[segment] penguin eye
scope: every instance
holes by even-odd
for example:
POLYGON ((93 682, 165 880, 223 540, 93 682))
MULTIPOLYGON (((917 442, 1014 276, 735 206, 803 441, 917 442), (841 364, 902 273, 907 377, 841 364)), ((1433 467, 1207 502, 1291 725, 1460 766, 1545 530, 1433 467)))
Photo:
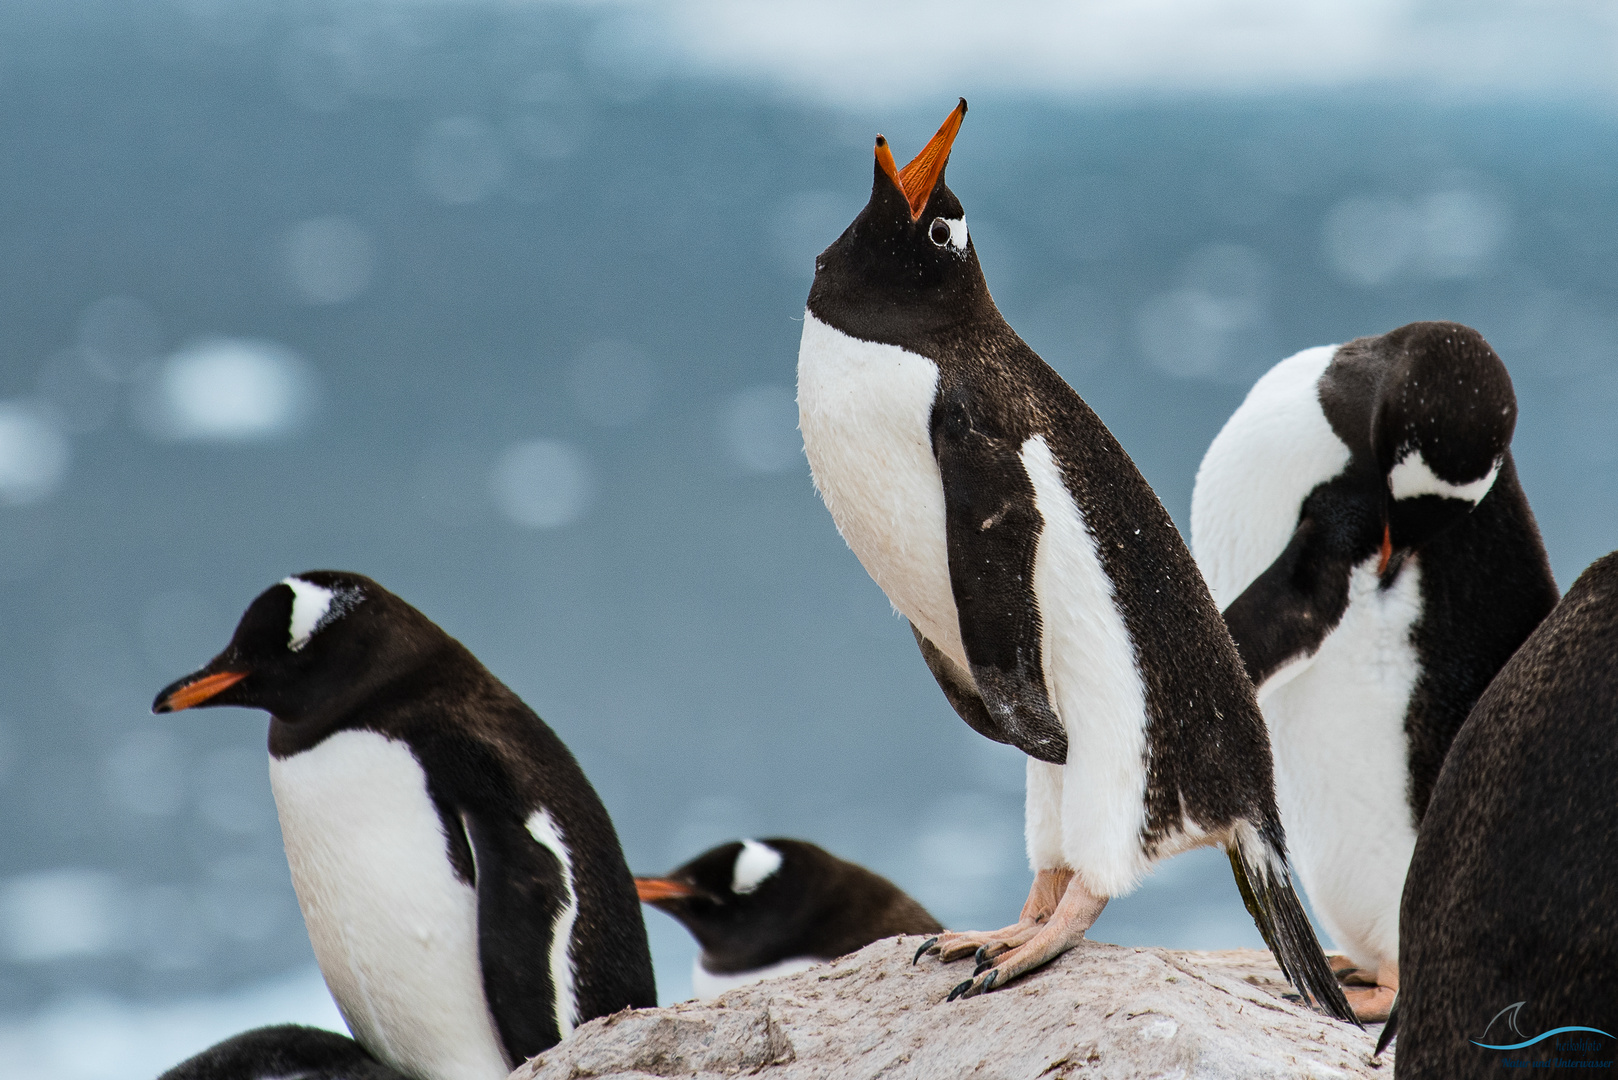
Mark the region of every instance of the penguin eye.
POLYGON ((929 228, 929 237, 936 246, 945 247, 949 242, 952 234, 949 224, 941 217, 935 217, 929 228))

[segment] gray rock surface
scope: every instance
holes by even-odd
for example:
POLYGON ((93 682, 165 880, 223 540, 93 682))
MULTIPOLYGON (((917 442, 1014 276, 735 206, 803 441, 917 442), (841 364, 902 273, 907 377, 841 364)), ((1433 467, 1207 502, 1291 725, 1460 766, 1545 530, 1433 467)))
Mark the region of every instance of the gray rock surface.
POLYGON ((1366 1032, 1319 1015, 1282 996, 1289 990, 1266 951, 1196 952, 1087 943, 1007 988, 970 1000, 944 1003, 949 989, 970 974, 970 961, 945 965, 930 957, 911 967, 911 957, 922 938, 891 938, 804 973, 739 988, 714 1000, 618 1014, 587 1023, 564 1043, 518 1068, 510 1080, 647 1080, 651 1077, 712 1078, 755 1074, 770 1080, 901 1080, 970 1077, 994 1080, 1265 1078, 1392 1078, 1392 1051, 1373 1063, 1375 1031, 1366 1032))

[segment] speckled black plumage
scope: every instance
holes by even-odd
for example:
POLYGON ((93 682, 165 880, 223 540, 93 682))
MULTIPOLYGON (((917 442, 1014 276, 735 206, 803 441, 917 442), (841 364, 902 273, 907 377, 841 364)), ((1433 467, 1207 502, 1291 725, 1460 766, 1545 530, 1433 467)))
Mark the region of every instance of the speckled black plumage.
MULTIPOLYGON (((1460 729, 1438 776, 1409 871, 1402 903, 1397 1076, 1442 1079, 1493 1075, 1503 1053, 1480 1049, 1471 1042, 1516 1043, 1560 1025, 1590 1026, 1618 1034, 1618 750, 1618 553, 1594 562, 1497 675, 1460 729), (1492 1018, 1516 1002, 1524 1003, 1511 1025, 1502 1019, 1484 1036, 1492 1018)), ((1603 1051, 1588 1055, 1555 1052, 1554 1039, 1503 1056, 1618 1059, 1618 1038, 1605 1038, 1603 1051)))

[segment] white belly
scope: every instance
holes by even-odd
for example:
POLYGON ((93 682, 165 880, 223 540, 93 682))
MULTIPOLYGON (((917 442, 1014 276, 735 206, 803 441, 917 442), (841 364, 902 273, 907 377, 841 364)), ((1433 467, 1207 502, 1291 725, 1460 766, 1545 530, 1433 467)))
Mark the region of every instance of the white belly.
MULTIPOLYGON (((1035 436, 1021 450, 1044 523, 1036 554, 1034 585, 1044 625, 1043 654, 1047 693, 1074 749, 1059 781, 1030 785, 1027 844, 1035 868, 1070 865, 1102 896, 1128 892, 1148 866, 1139 845, 1144 813, 1144 690, 1129 637, 1092 538, 1042 437, 1035 436)), ((799 363, 800 424, 816 484, 845 540, 897 609, 964 670, 968 669, 949 577, 943 487, 929 437, 929 420, 939 377, 933 361, 895 346, 860 342, 806 314, 799 363)))
POLYGON ((929 422, 939 374, 932 360, 896 346, 866 342, 841 333, 806 311, 798 365, 800 427, 815 483, 845 541, 894 606, 964 670, 968 670, 948 570, 942 481, 929 436, 929 422))
POLYGON ((1408 771, 1404 719, 1419 670, 1410 632, 1420 613, 1420 564, 1409 559, 1392 588, 1378 592, 1374 557, 1352 571, 1349 603, 1341 621, 1302 672, 1260 700, 1274 746, 1277 796, 1292 859, 1316 912, 1339 947, 1362 968, 1397 962, 1399 902, 1416 837, 1407 795, 1408 771))
POLYGON ((447 858, 444 830, 427 792, 423 771, 407 745, 368 731, 342 731, 304 753, 271 761, 270 774, 292 878, 316 956, 337 1004, 355 1037, 381 1060, 420 1080, 499 1080, 510 1072, 484 998, 478 951, 476 892, 455 877, 447 858))

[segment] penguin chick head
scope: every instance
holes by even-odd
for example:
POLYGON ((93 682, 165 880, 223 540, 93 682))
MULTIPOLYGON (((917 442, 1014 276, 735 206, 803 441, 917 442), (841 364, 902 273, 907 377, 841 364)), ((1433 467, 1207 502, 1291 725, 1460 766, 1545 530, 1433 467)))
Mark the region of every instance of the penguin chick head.
POLYGON ((900 170, 885 137, 877 136, 873 186, 869 202, 842 235, 818 257, 808 307, 817 312, 834 308, 844 329, 878 341, 906 332, 913 334, 962 321, 976 302, 988 301, 988 294, 960 202, 944 181, 945 168, 967 107, 964 97, 920 153, 900 170))
POLYGON ((744 966, 771 962, 779 957, 752 956, 764 943, 781 940, 795 929, 805 883, 799 879, 804 853, 797 849, 818 847, 800 841, 747 839, 719 845, 660 878, 635 878, 639 899, 680 920, 700 943, 706 955, 726 958, 744 966))
POLYGON ((1373 448, 1389 489, 1388 538, 1393 550, 1412 549, 1472 511, 1487 494, 1497 477, 1514 432, 1517 408, 1511 380, 1502 361, 1477 330, 1452 322, 1412 323, 1382 336, 1383 346, 1390 355, 1371 418, 1373 448))
POLYGON ((164 713, 197 707, 228 705, 265 709, 279 720, 294 722, 321 713, 334 714, 400 669, 431 637, 426 619, 367 577, 337 571, 312 571, 288 577, 260 594, 245 611, 227 647, 205 666, 167 686, 154 701, 153 712, 164 713))

